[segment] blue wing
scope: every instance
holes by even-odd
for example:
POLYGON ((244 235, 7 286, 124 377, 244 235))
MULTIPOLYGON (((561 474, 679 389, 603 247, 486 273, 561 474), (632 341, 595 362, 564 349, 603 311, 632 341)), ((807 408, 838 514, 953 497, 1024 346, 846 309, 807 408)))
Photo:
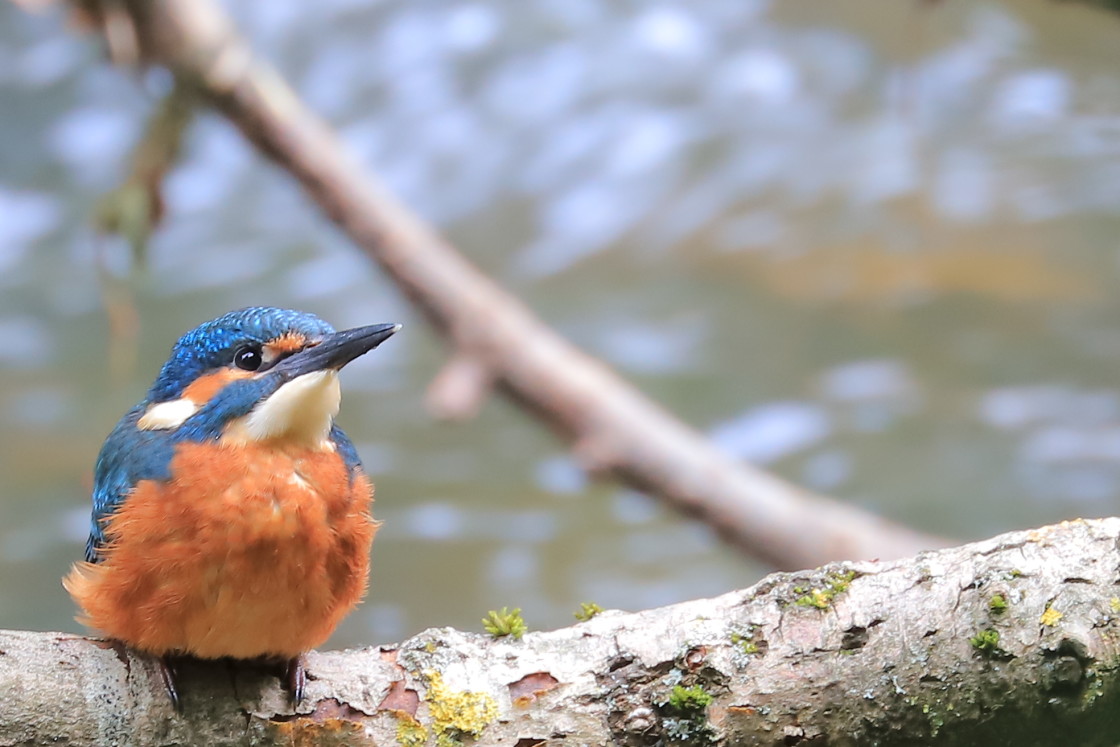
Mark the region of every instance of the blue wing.
POLYGON ((356 470, 362 467, 359 456, 352 442, 346 434, 336 425, 332 425, 330 436, 331 441, 334 443, 338 453, 342 458, 347 467, 352 480, 356 470))
POLYGON ((138 481, 148 479, 169 480, 169 466, 174 448, 172 431, 138 429, 136 423, 148 405, 145 401, 125 415, 105 441, 96 463, 90 535, 86 546, 86 561, 96 563, 107 540, 104 531, 105 520, 110 517, 125 500, 138 481))

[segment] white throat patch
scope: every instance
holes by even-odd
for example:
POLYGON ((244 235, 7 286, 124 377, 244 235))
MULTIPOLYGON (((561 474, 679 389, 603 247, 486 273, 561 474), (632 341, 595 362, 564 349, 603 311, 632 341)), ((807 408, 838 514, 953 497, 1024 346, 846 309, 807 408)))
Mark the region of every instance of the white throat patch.
POLYGON ((249 414, 230 422, 222 438, 222 442, 241 444, 273 440, 292 442, 325 449, 332 448, 328 438, 332 423, 339 410, 341 395, 337 372, 332 370, 321 370, 302 375, 284 384, 273 394, 259 403, 249 414))

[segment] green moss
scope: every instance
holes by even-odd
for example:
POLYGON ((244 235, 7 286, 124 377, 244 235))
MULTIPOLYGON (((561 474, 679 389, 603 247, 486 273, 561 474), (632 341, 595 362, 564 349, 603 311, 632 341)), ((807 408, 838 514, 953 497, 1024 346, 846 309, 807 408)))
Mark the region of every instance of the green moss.
POLYGON ((990 658, 1001 658, 1007 654, 999 645, 1000 639, 1000 635, 997 630, 989 628, 981 631, 971 638, 969 642, 976 651, 990 658))
POLYGON ((903 701, 906 705, 920 709, 929 726, 931 737, 937 737, 949 719, 956 715, 954 702, 945 702, 943 695, 934 694, 929 702, 916 697, 910 697, 903 701))
POLYGON ((458 747, 464 738, 477 738, 487 726, 498 717, 498 707, 496 701, 489 694, 469 691, 452 691, 443 682, 441 673, 433 670, 424 673, 428 686, 425 696, 431 719, 431 731, 435 735, 437 747, 458 747))
POLYGON ((707 709, 714 698, 700 685, 687 686, 675 685, 665 699, 659 704, 663 717, 662 721, 668 744, 693 746, 712 745, 717 744, 717 735, 707 718, 707 709))
POLYGON ((676 685, 671 692, 667 701, 668 706, 680 712, 697 712, 705 710, 712 700, 712 696, 704 690, 702 686, 696 685, 687 688, 681 685, 676 685))
POLYGON ((1089 667, 1085 669, 1085 675, 1087 683, 1082 698, 1085 703, 1091 703, 1105 695, 1104 682, 1099 672, 1095 668, 1089 667))
POLYGON ((823 586, 809 589, 802 586, 797 586, 793 588, 794 593, 802 595, 795 600, 796 605, 821 609, 827 609, 832 603, 836 596, 847 591, 851 583, 856 577, 856 572, 851 570, 842 572, 832 572, 825 577, 823 586))
POLYGON ((573 613, 575 618, 579 621, 586 622, 602 612, 604 608, 593 602, 583 602, 578 610, 573 613))
POLYGON ((944 725, 945 721, 943 716, 935 711, 927 704, 923 709, 924 714, 926 715, 930 726, 930 737, 937 737, 944 725))
POLYGON ((800 606, 813 607, 819 609, 827 609, 830 605, 832 598, 825 590, 814 588, 807 594, 799 597, 794 602, 800 606))
POLYGON ((846 592, 849 588, 851 583, 856 577, 856 572, 852 570, 829 575, 832 580, 831 585, 832 590, 836 593, 846 592))
POLYGON ((496 638, 508 636, 519 640, 528 629, 522 617, 520 607, 512 610, 504 607, 499 611, 491 610, 482 621, 485 631, 496 638))
POLYGON ((754 635, 746 635, 737 632, 733 632, 730 637, 731 643, 737 647, 742 654, 747 655, 758 655, 760 652, 760 647, 755 639, 754 635))
POLYGON ((993 629, 988 629, 981 631, 970 639, 970 643, 975 648, 982 651, 993 650, 998 647, 1000 636, 999 632, 993 629))
POLYGON ((1001 614, 1009 608, 1009 604, 1004 596, 999 594, 997 594, 992 596, 989 602, 989 610, 991 614, 996 615, 1001 614))

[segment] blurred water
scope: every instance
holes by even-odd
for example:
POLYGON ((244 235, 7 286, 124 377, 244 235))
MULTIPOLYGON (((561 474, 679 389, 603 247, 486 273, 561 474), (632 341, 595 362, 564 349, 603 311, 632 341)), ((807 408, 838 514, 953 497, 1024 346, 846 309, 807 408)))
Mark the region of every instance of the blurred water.
MULTIPOLYGON (((726 450, 797 481, 930 531, 970 538, 1072 516, 1115 514, 1120 487, 1120 260, 1116 206, 1120 201, 1120 17, 1048 1, 958 4, 716 0, 646 3, 599 0, 328 1, 314 4, 236 2, 231 7, 253 42, 341 132, 363 164, 565 335, 607 361, 726 450)), ((66 33, 58 9, 32 17, 0 3, 0 348, 0 626, 77 630, 58 578, 82 551, 92 459, 113 422, 144 391, 177 334, 229 308, 264 302, 307 308, 342 326, 399 319, 407 331, 345 371, 343 422, 379 486, 371 598, 335 636, 338 645, 398 639, 432 624, 474 628, 489 607, 521 606, 533 627, 562 626, 583 600, 633 610, 751 584, 764 570, 720 545, 710 532, 631 492, 588 481, 553 438, 511 405, 494 400, 476 421, 455 426, 432 423, 420 403, 444 353, 392 287, 321 218, 282 174, 260 161, 222 120, 202 117, 192 128, 181 165, 167 183, 168 217, 140 270, 123 244, 95 240, 87 224, 97 198, 121 180, 129 150, 167 79, 156 71, 137 80, 104 67, 92 42, 66 33), (124 308, 137 310, 136 335, 124 308)))

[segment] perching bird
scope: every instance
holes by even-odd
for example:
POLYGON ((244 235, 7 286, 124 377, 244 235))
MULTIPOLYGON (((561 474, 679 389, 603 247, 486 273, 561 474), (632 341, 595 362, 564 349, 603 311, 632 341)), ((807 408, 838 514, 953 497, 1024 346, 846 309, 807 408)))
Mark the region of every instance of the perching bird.
POLYGON ((377 526, 370 514, 372 490, 352 443, 333 421, 340 405, 339 369, 396 333, 400 325, 380 324, 338 332, 313 314, 268 307, 254 307, 228 313, 183 335, 145 398, 122 418, 103 445, 96 464, 92 524, 84 562, 77 562, 63 583, 83 612, 77 620, 136 650, 159 658, 165 684, 176 708, 179 702, 171 664, 172 657, 271 659, 287 663, 288 690, 297 703, 302 697, 304 678, 301 654, 322 643, 366 592, 370 546, 377 526))

